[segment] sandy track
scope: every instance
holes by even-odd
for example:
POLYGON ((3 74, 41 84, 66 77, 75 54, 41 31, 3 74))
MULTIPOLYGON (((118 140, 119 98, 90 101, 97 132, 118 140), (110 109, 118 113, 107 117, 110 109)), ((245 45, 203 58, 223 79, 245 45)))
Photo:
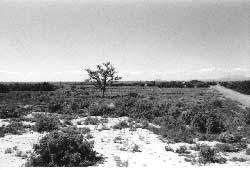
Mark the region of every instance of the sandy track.
POLYGON ((230 89, 224 87, 219 85, 215 85, 217 86, 212 86, 212 88, 218 91, 224 95, 224 96, 240 103, 244 106, 246 107, 250 107, 250 95, 246 95, 230 89))

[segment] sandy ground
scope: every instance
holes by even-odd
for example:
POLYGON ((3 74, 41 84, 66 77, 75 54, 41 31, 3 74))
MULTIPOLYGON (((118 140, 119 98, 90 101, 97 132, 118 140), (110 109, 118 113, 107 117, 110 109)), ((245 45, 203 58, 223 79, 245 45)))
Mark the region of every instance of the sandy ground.
POLYGON ((217 86, 212 86, 212 88, 218 91, 224 95, 226 97, 238 102, 247 107, 250 107, 250 95, 246 95, 230 89, 224 87, 219 85, 215 85, 217 86))
POLYGON ((44 135, 35 132, 33 133, 27 133, 20 135, 6 135, 5 137, 1 138, 0 139, 0 166, 7 167, 19 167, 23 165, 26 162, 27 158, 25 158, 25 155, 29 156, 30 152, 32 152, 33 143, 34 144, 38 142, 38 140, 44 135), (5 153, 5 151, 9 148, 11 148, 12 152, 13 153, 5 153), (21 150, 21 153, 18 157, 17 155, 21 150), (12 149, 15 147, 16 147, 16 149, 12 149))
MULTIPOLYGON (((106 123, 102 123, 98 125, 84 125, 83 121, 87 118, 81 118, 72 120, 73 124, 79 127, 89 127, 93 136, 92 140, 94 141, 94 149, 105 157, 105 159, 103 163, 95 165, 101 167, 160 167, 173 166, 192 166, 190 162, 185 161, 185 156, 182 156, 174 152, 165 150, 165 146, 171 147, 174 151, 181 146, 185 145, 188 148, 196 144, 179 143, 169 144, 161 140, 159 136, 148 130, 139 128, 132 130, 129 128, 115 130, 111 127, 123 120, 127 120, 127 117, 121 117, 119 118, 107 118, 106 123), (78 124, 82 121, 82 125, 78 124)), ((34 132, 29 132, 21 135, 7 135, 4 137, 0 138, 0 166, 4 166, 11 167, 11 166, 18 167, 22 166, 27 161, 27 157, 33 151, 32 146, 45 134, 41 134, 34 132), (5 153, 8 148, 12 148, 12 153, 5 153), (21 156, 16 156, 19 151, 22 152, 21 156)), ((228 161, 225 165, 250 165, 250 155, 245 155, 244 151, 237 153, 229 153, 223 156, 229 159, 233 157, 242 157, 248 160, 245 162, 236 162, 228 161)), ((206 142, 197 141, 197 143, 204 143, 212 146, 219 142, 206 142)), ((197 152, 190 150, 193 156, 197 156, 197 152)), ((213 165, 219 165, 218 163, 213 165)))

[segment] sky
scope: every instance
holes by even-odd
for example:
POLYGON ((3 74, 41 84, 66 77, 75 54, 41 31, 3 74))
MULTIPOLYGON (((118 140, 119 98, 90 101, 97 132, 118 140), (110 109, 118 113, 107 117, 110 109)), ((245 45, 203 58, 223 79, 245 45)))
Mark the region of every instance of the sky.
POLYGON ((0 0, 0 81, 84 81, 87 77, 85 67, 94 69, 97 64, 110 61, 124 80, 180 80, 203 79, 215 79, 233 76, 239 76, 243 77, 250 76, 250 51, 249 4, 248 0, 118 0, 0 0))

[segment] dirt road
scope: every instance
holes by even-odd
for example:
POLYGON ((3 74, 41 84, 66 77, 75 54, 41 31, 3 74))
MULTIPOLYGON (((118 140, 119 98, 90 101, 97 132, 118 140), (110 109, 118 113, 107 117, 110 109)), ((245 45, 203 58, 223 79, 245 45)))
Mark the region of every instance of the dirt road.
POLYGON ((250 107, 250 95, 246 95, 230 89, 224 87, 219 85, 215 85, 217 86, 212 86, 212 88, 218 91, 224 95, 226 97, 236 101, 240 103, 244 106, 246 107, 250 107))

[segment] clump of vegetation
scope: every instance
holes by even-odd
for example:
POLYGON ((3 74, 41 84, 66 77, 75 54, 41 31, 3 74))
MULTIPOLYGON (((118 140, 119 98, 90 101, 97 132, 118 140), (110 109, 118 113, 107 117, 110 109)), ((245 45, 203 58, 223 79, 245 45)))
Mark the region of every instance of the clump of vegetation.
POLYGON ((240 149, 232 144, 226 144, 228 143, 218 144, 220 143, 216 144, 215 146, 218 151, 227 152, 236 152, 240 151, 240 149))
POLYGON ((114 108, 111 108, 109 107, 105 104, 93 104, 89 106, 89 115, 92 116, 103 116, 105 115, 110 116, 114 114, 114 108))
POLYGON ((230 161, 235 162, 244 162, 248 161, 244 158, 232 157, 234 158, 230 159, 230 161))
POLYGON ((223 133, 219 135, 219 140, 224 143, 238 143, 242 142, 242 140, 243 136, 241 134, 235 133, 231 133, 225 132, 227 133, 223 133))
POLYGON ((49 103, 48 107, 48 111, 51 113, 55 113, 60 112, 63 108, 62 104, 61 103, 57 101, 58 102, 53 102, 49 103))
POLYGON ((79 130, 82 134, 86 134, 90 133, 91 130, 87 127, 81 127, 83 128, 78 128, 79 130))
POLYGON ((64 167, 62 166, 71 167, 83 167, 90 166, 95 164, 102 159, 97 153, 97 152, 93 150, 93 143, 87 141, 79 131, 72 129, 66 129, 64 132, 56 131, 51 132, 42 138, 39 142, 39 144, 34 145, 34 149, 36 156, 31 157, 26 164, 26 166, 43 167, 64 167))
POLYGON ((24 126, 21 122, 15 121, 11 121, 9 125, 0 127, 0 136, 2 137, 6 136, 4 135, 8 133, 10 134, 19 135, 25 132, 24 126))
POLYGON ((23 113, 24 115, 25 109, 20 108, 17 106, 10 104, 12 105, 6 106, 0 109, 0 119, 15 118, 19 118, 23 113))
POLYGON ((84 122, 84 125, 97 125, 101 122, 100 121, 98 118, 94 117, 87 117, 84 122))
POLYGON ((7 154, 11 154, 13 152, 12 148, 7 148, 4 153, 7 154))
POLYGON ((184 145, 182 146, 181 146, 178 148, 177 148, 175 152, 181 154, 190 154, 190 151, 188 151, 186 146, 184 145))
POLYGON ((219 163, 221 164, 226 163, 226 159, 222 157, 220 157, 217 153, 217 151, 213 148, 212 148, 209 146, 205 145, 201 145, 199 153, 199 158, 198 162, 201 164, 214 163, 219 163))
POLYGON ((66 125, 73 125, 73 122, 72 124, 71 119, 65 119, 63 123, 66 125))
POLYGON ((135 92, 131 92, 127 95, 130 97, 134 97, 135 98, 139 96, 139 94, 135 92))
POLYGON ((247 148, 246 151, 246 155, 250 155, 250 148, 247 148))
POLYGON ((128 165, 128 161, 123 161, 119 158, 121 157, 115 156, 114 155, 114 159, 116 162, 116 166, 119 167, 128 167, 129 163, 128 165))
POLYGON ((141 152, 139 145, 135 144, 133 144, 132 148, 132 152, 141 152))
POLYGON ((94 136, 90 134, 87 134, 86 137, 86 139, 90 139, 94 138, 94 136))
POLYGON ((124 139, 120 136, 116 136, 113 140, 114 143, 120 143, 121 144, 124 139))
POLYGON ((117 124, 113 126, 113 129, 118 129, 129 128, 129 126, 127 122, 127 121, 124 120, 122 121, 117 124))
POLYGON ((60 123, 59 119, 55 116, 54 115, 42 114, 37 114, 35 117, 36 122, 35 125, 34 130, 38 131, 39 132, 51 131, 59 129, 60 123))
POLYGON ((165 150, 167 151, 174 152, 173 148, 172 148, 169 146, 165 146, 165 150))

